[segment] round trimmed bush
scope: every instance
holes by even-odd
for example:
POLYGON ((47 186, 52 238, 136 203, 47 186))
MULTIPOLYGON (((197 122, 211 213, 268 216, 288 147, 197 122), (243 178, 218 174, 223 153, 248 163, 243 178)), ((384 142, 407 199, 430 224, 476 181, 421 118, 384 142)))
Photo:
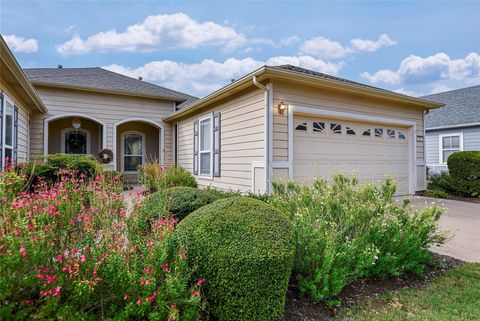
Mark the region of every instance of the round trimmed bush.
POLYGON ((163 216, 169 212, 173 214, 177 218, 181 220, 197 209, 218 199, 207 190, 190 187, 178 186, 150 194, 145 200, 143 207, 143 210, 151 217, 163 216))
POLYGON ((288 219, 280 212, 270 205, 252 198, 238 196, 218 200, 197 210, 180 222, 175 233, 176 242, 186 247, 188 255, 196 269, 197 276, 206 278, 205 294, 208 304, 208 309, 214 318, 221 320, 279 320, 283 314, 286 293, 293 263, 293 253, 292 228, 288 219))
POLYGON ((480 197, 480 151, 462 151, 460 152, 456 152, 449 156, 447 162, 450 175, 453 185, 458 192, 471 196, 480 197))

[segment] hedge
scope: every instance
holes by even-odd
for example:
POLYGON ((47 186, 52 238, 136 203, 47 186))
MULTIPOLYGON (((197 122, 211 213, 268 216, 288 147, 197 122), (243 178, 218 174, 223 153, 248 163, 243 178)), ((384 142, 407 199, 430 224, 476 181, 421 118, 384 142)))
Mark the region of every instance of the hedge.
POLYGON ((198 276, 206 279, 205 293, 209 311, 215 320, 279 320, 283 315, 286 293, 293 263, 293 253, 292 228, 288 219, 272 206, 261 201, 246 197, 237 196, 218 200, 197 210, 180 222, 175 233, 175 239, 180 245, 184 245, 198 276))
POLYGON ((32 162, 27 165, 27 173, 31 173, 32 177, 32 183, 37 184, 42 179, 48 183, 58 182, 60 176, 60 171, 64 170, 68 171, 77 170, 79 175, 83 174, 87 178, 94 177, 102 168, 101 164, 91 155, 80 155, 52 154, 46 156, 46 162, 32 162))
POLYGON ((456 190, 461 193, 472 196, 480 196, 480 151, 463 151, 454 153, 447 159, 448 169, 451 177, 452 183, 456 190))
POLYGON ((212 194, 208 190, 189 187, 179 186, 170 188, 150 194, 145 200, 143 206, 143 211, 151 218, 165 215, 165 214, 170 213, 180 220, 181 220, 197 209, 214 201, 218 198, 212 194))

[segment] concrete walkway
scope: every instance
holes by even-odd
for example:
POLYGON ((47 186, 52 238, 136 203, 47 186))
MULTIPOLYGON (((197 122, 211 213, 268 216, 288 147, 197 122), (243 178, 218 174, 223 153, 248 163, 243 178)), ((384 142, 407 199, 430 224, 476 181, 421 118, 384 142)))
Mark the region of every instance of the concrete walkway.
POLYGON ((469 262, 480 262, 480 204, 471 203, 459 201, 439 199, 415 196, 411 196, 411 205, 419 208, 423 208, 432 204, 436 203, 444 207, 447 210, 440 220, 439 226, 442 231, 448 231, 454 236, 446 242, 443 246, 432 248, 432 251, 457 258, 469 262))

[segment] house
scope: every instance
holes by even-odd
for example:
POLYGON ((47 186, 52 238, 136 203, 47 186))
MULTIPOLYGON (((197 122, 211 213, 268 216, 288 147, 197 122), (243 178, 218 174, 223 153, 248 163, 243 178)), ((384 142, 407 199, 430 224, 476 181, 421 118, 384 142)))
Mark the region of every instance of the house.
POLYGON ((411 97, 290 65, 273 67, 264 66, 215 92, 164 118, 163 122, 171 123, 175 131, 175 158, 177 163, 195 174, 199 185, 259 192, 269 192, 272 180, 290 180, 308 184, 315 178, 324 178, 340 171, 350 174, 354 171, 361 182, 380 182, 387 174, 392 176, 398 181, 398 194, 412 194, 425 189, 424 118, 426 110, 441 107, 441 103, 411 97))
POLYGON ((430 174, 437 173, 447 170, 447 159, 454 151, 480 151, 480 85, 421 97, 428 100, 444 103, 444 107, 430 111, 426 117, 426 133, 425 137, 426 151, 426 162, 430 174))
POLYGON ((10 50, 1 36, 0 39, 0 143, 0 168, 5 166, 5 159, 9 162, 25 162, 29 160, 30 146, 30 130, 29 123, 32 115, 37 114, 45 113, 47 109, 10 50))
POLYGON ((171 114, 183 104, 195 99, 194 97, 136 79, 128 77, 99 68, 45 68, 23 69, 49 111, 43 113, 38 113, 31 116, 31 143, 30 150, 32 155, 38 155, 59 153, 76 154, 96 154, 106 147, 114 152, 115 157, 111 163, 111 168, 122 172, 127 179, 137 179, 137 166, 147 161, 158 161, 162 163, 172 163, 172 130, 170 124, 162 122, 162 118, 171 114))
POLYGON ((127 179, 135 179, 138 165, 150 160, 165 164, 175 163, 192 172, 200 185, 249 192, 269 193, 273 181, 295 181, 308 184, 316 178, 327 178, 340 171, 350 174, 355 173, 361 182, 380 182, 389 174, 398 181, 398 194, 412 194, 425 189, 424 118, 426 110, 437 108, 443 104, 408 96, 336 77, 289 65, 277 66, 263 66, 201 99, 142 81, 97 68, 46 68, 24 69, 46 109, 32 112, 30 118, 28 150, 31 155, 41 155, 50 153, 95 154, 104 148, 111 149, 115 155, 109 167, 119 170, 127 179))

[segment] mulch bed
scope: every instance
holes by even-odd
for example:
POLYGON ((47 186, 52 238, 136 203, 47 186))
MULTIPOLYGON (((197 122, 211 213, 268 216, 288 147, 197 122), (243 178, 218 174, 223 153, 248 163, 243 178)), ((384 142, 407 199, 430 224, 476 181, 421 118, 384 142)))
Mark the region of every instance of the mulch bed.
POLYGON ((384 292, 424 286, 432 279, 442 274, 446 271, 464 262, 462 261, 445 255, 434 254, 432 261, 433 264, 426 269, 425 276, 421 277, 411 274, 400 277, 392 277, 384 280, 376 279, 361 279, 347 286, 337 297, 332 298, 341 302, 340 307, 330 308, 323 302, 316 302, 310 298, 302 298, 295 286, 290 286, 287 294, 285 310, 285 321, 317 321, 332 320, 342 311, 347 310, 359 303, 367 299, 374 299, 379 297, 384 292))

